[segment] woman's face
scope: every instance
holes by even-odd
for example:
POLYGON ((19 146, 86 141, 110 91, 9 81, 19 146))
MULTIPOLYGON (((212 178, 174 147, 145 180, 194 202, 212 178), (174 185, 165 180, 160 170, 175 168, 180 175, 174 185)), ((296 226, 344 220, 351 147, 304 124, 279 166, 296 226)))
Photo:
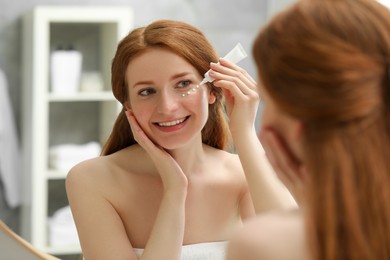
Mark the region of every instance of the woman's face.
POLYGON ((181 95, 188 92, 199 84, 202 78, 193 66, 183 58, 171 51, 166 49, 155 48, 147 51, 134 59, 129 63, 126 74, 129 97, 129 104, 138 122, 149 138, 166 149, 174 149, 187 143, 201 135, 201 131, 208 119, 208 105, 215 102, 215 97, 210 92, 205 85, 201 86, 197 91, 185 96, 181 95))

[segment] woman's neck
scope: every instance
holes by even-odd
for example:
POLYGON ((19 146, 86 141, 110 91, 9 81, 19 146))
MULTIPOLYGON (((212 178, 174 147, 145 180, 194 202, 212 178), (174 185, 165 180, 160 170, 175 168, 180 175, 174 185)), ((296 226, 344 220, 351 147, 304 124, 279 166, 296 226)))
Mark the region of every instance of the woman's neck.
POLYGON ((176 161, 180 166, 183 171, 187 176, 194 173, 199 172, 203 165, 206 157, 206 152, 207 146, 201 142, 195 142, 188 145, 183 146, 179 148, 167 151, 176 161))

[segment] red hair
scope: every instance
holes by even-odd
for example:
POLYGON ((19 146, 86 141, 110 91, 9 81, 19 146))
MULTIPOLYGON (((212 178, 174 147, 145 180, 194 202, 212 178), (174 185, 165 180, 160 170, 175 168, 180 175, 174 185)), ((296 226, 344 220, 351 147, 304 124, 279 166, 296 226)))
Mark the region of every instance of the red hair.
POLYGON ((390 12, 374 0, 304 0, 298 2, 277 16, 265 27, 261 30, 254 43, 253 52, 262 85, 281 110, 302 121, 304 126, 304 159, 309 175, 309 182, 305 201, 308 238, 313 259, 390 259, 390 77, 389 73, 390 61, 390 12))

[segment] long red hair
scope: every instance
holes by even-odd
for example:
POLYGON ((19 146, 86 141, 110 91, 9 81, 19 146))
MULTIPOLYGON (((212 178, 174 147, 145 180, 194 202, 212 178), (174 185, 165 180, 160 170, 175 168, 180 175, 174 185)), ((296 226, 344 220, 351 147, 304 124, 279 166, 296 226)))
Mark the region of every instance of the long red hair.
POLYGON ((280 109, 303 122, 304 128, 304 160, 309 176, 305 205, 308 240, 313 259, 390 259, 390 70, 390 11, 373 0, 302 0, 276 16, 261 30, 254 43, 253 52, 261 83, 280 109))

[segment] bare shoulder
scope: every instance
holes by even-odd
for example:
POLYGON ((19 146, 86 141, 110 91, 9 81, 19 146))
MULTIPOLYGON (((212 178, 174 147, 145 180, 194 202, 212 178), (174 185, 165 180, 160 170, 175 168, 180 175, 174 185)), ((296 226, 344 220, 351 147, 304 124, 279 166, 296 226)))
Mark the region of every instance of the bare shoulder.
POLYGON ((78 183, 86 187, 90 186, 90 184, 97 185, 100 181, 104 182, 105 173, 110 170, 111 167, 113 167, 108 159, 104 156, 98 157, 86 160, 79 163, 72 168, 67 175, 66 180, 67 186, 72 183, 74 184, 78 183))
POLYGON ((99 175, 104 171, 101 167, 101 166, 105 166, 105 161, 104 157, 97 157, 79 163, 73 167, 72 168, 67 175, 66 179, 67 189, 70 183, 72 185, 82 182, 82 183, 87 185, 92 182, 90 181, 93 179, 101 179, 99 178, 95 178, 99 175))
POLYGON ((125 175, 128 176, 136 173, 141 170, 147 171, 144 169, 149 164, 145 162, 146 158, 142 149, 139 149, 137 145, 133 147, 129 147, 110 155, 93 158, 82 162, 74 166, 69 172, 66 178, 67 189, 73 186, 79 186, 83 190, 90 188, 96 189, 101 191, 106 189, 114 182, 120 181, 125 175))
POLYGON ((129 147, 110 155, 102 156, 84 161, 73 167, 68 174, 66 180, 66 190, 73 217, 75 221, 84 256, 88 259, 111 259, 113 255, 120 256, 116 258, 129 259, 130 250, 132 246, 127 235, 124 225, 129 225, 131 219, 125 219, 124 215, 134 209, 137 202, 137 198, 132 197, 132 192, 139 183, 134 176, 137 174, 135 171, 139 159, 146 158, 136 147, 129 147), (107 234, 111 234, 110 239, 107 241, 107 234))
POLYGON ((228 248, 228 260, 243 259, 262 259, 285 260, 301 260, 308 259, 305 243, 305 232, 303 216, 298 210, 281 212, 272 212, 263 214, 251 219, 244 223, 244 227, 240 229, 231 241, 228 248))

